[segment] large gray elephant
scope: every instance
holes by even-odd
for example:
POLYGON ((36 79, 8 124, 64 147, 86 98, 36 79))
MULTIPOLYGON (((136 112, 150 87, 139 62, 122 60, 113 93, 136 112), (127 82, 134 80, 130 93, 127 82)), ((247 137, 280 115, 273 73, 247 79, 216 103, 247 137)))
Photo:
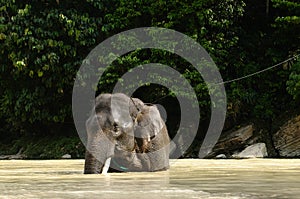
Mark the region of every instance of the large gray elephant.
POLYGON ((162 119, 156 105, 146 105, 139 99, 126 96, 125 94, 118 93, 116 94, 102 94, 97 97, 95 101, 95 106, 91 114, 86 123, 87 135, 87 141, 84 174, 105 173, 112 171, 121 171, 125 172, 134 171, 157 171, 169 169, 169 138, 165 123, 162 119))

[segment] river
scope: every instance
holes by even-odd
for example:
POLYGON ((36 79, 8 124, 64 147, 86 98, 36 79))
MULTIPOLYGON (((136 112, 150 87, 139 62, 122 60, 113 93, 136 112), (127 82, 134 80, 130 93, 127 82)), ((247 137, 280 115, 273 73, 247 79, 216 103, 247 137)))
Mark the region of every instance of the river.
POLYGON ((105 176, 101 175, 83 175, 83 170, 84 160, 6 160, 0 161, 0 198, 62 198, 66 199, 81 198, 88 198, 121 199, 125 198, 136 199, 177 199, 188 199, 192 198, 215 199, 266 198, 286 198, 290 199, 295 198, 300 198, 300 159, 259 159, 237 160, 218 160, 183 159, 179 160, 171 160, 171 167, 169 171, 150 173, 111 173, 105 176))

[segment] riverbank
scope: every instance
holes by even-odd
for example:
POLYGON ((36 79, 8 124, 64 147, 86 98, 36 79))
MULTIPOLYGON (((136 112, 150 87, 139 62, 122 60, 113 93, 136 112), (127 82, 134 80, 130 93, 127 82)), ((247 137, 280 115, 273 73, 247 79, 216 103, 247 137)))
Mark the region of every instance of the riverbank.
MULTIPOLYGON (((208 147, 205 159, 206 158, 247 158, 251 157, 266 158, 300 158, 300 114, 289 118, 289 120, 281 120, 281 122, 276 122, 277 127, 271 130, 252 123, 247 125, 235 127, 233 129, 223 132, 218 141, 213 147, 208 147)), ((79 138, 78 134, 75 132, 67 136, 55 135, 42 137, 26 136, 16 137, 9 140, 1 139, 6 136, 0 138, 0 159, 65 159, 63 158, 72 159, 84 158, 85 148, 79 138)), ((198 156, 201 145, 201 139, 196 137, 188 150, 182 152, 184 158, 197 158, 198 156)), ((183 137, 174 142, 176 146, 173 150, 181 150, 180 146, 185 144, 180 142, 185 138, 183 137)), ((172 156, 172 149, 171 151, 171 158, 172 156)))
POLYGON ((7 142, 0 145, 0 159, 54 159, 71 158, 76 159, 80 158, 84 158, 85 148, 82 143, 77 134, 76 135, 67 137, 61 136, 56 136, 34 137, 22 137, 18 139, 7 142))

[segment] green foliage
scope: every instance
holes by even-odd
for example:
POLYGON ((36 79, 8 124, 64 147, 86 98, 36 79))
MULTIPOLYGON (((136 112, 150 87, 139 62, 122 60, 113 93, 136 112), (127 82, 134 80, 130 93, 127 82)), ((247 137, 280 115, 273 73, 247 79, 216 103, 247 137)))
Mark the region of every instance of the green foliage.
MULTIPOLYGON (((31 135, 43 135, 48 133, 65 134, 66 129, 70 130, 69 122, 72 121, 71 104, 72 88, 77 70, 88 53, 99 43, 109 37, 124 30, 140 27, 163 27, 177 30, 191 37, 201 44, 210 54, 220 70, 224 80, 229 80, 256 72, 279 62, 287 58, 299 53, 300 28, 299 23, 299 3, 295 1, 272 0, 270 12, 266 14, 265 1, 255 0, 246 0, 242 1, 224 0, 219 1, 209 0, 176 0, 172 1, 160 0, 141 1, 137 0, 93 0, 75 1, 36 0, 30 1, 0 0, 0 123, 11 131, 25 133, 31 135)), ((278 67, 272 70, 244 80, 226 85, 229 104, 229 114, 237 118, 258 118, 264 121, 272 119, 288 107, 293 98, 299 99, 299 62, 295 63, 289 67, 278 67)), ((148 63, 161 63, 172 67, 184 76, 196 91, 201 111, 205 116, 209 117, 210 102, 208 89, 201 76, 187 61, 172 53, 154 49, 138 49, 119 58, 105 71, 97 87, 98 93, 111 92, 117 81, 122 81, 121 77, 136 66, 148 63)), ((177 94, 189 98, 184 91, 180 91, 175 86, 172 90, 147 83, 144 94, 140 89, 138 93, 146 102, 156 102, 160 98, 177 94)), ((156 76, 161 81, 167 82, 172 81, 162 76, 156 76)), ((128 45, 133 45, 134 41, 128 38, 128 45)))
MULTIPOLYGON (((277 8, 281 15, 277 16, 273 25, 276 31, 274 36, 278 37, 278 41, 276 43, 280 51, 285 50, 291 55, 300 54, 300 40, 299 42, 300 34, 300 2, 294 1, 287 1, 273 0, 274 7, 277 8)), ((287 66, 291 68, 291 71, 289 75, 288 80, 286 84, 288 93, 292 95, 294 99, 299 99, 300 93, 300 65, 299 60, 298 62, 290 63, 287 66)))
POLYGON ((75 75, 83 59, 92 47, 96 45, 100 37, 101 14, 95 15, 93 6, 99 6, 99 4, 90 4, 89 2, 75 1, 68 3, 52 1, 17 1, 12 0, 8 1, 1 0, 0 18, 1 24, 0 29, 1 77, 0 84, 2 89, 0 95, 0 115, 17 130, 33 131, 32 126, 63 122, 71 117, 71 92, 75 75))
POLYGON ((0 145, 0 155, 15 154, 19 152, 22 148, 22 154, 24 154, 27 159, 59 159, 66 154, 70 154, 72 158, 84 158, 85 149, 80 139, 76 136, 72 137, 58 136, 48 136, 41 138, 40 137, 34 138, 25 136, 17 140, 13 141, 12 145, 0 145))
POLYGON ((279 12, 278 16, 275 17, 275 23, 272 24, 273 28, 275 29, 275 33, 274 37, 276 37, 276 41, 274 43, 276 47, 280 47, 282 51, 283 50, 284 50, 288 53, 292 54, 297 52, 298 51, 299 53, 299 47, 300 41, 299 43, 300 31, 300 3, 295 1, 291 1, 273 0, 274 6, 277 10, 279 12), (289 35, 289 37, 286 36, 289 35))
POLYGON ((290 73, 289 80, 287 82, 287 89, 288 93, 292 95, 295 100, 298 99, 300 99, 300 61, 299 61, 293 65, 291 71, 292 69, 291 75, 290 73))
MULTIPOLYGON (((297 19, 299 15, 298 3, 291 1, 273 0, 270 5, 269 12, 267 12, 266 2, 257 0, 245 0, 246 5, 244 18, 242 20, 239 36, 239 48, 233 50, 232 53, 237 58, 231 67, 226 68, 226 75, 222 76, 225 77, 241 77, 264 69, 278 63, 299 53, 299 39, 300 27, 297 23, 297 19)), ((227 91, 230 104, 240 104, 235 110, 239 110, 234 115, 243 116, 247 121, 250 118, 256 118, 266 122, 271 121, 285 110, 293 109, 295 104, 286 89, 287 85, 291 85, 291 76, 291 72, 288 68, 295 68, 290 61, 273 69, 229 85, 227 91)))
POLYGON ((150 26, 163 27, 177 30, 188 35, 198 41, 215 59, 221 69, 226 67, 229 64, 226 58, 230 54, 229 49, 236 45, 238 38, 236 32, 236 27, 234 24, 239 20, 243 13, 243 9, 245 5, 243 1, 222 0, 217 2, 210 0, 197 0, 191 1, 187 0, 181 1, 161 1, 151 0, 146 2, 137 0, 131 1, 120 0, 110 12, 106 12, 104 29, 114 33, 123 30, 137 27, 150 26))
MULTIPOLYGON (((224 71, 231 67, 232 62, 229 58, 231 55, 230 50, 235 47, 238 41, 236 24, 242 15, 245 5, 243 1, 222 0, 218 2, 210 0, 178 1, 158 1, 154 0, 146 1, 137 1, 139 0, 129 1, 121 0, 116 2, 115 6, 107 11, 104 17, 104 24, 102 30, 112 33, 116 33, 127 29, 139 27, 147 27, 151 26, 168 28, 177 30, 191 37, 200 43, 210 54, 214 59, 220 69, 224 71)), ((207 87, 199 73, 188 63, 180 57, 168 52, 154 49, 149 50, 137 50, 126 55, 117 60, 103 78, 102 78, 98 88, 101 92, 106 91, 111 91, 114 85, 124 73, 135 66, 147 63, 161 63, 172 67, 181 73, 190 83, 196 92, 202 112, 207 118, 210 107, 210 101, 207 87)), ((155 85, 149 85, 154 91, 147 92, 148 96, 145 100, 149 102, 155 101, 163 96, 168 95, 173 96, 175 91, 177 95, 183 96, 189 98, 186 93, 179 91, 177 87, 170 90, 163 89, 158 92, 155 85)), ((165 77, 155 76, 163 81, 172 82, 172 80, 163 78, 165 77)))

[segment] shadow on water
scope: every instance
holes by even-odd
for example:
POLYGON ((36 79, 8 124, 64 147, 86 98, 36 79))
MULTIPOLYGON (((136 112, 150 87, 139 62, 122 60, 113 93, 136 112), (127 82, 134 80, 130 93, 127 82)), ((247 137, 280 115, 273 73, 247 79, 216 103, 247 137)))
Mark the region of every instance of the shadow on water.
POLYGON ((295 159, 291 160, 287 159, 283 160, 268 159, 236 160, 207 160, 184 159, 180 160, 171 160, 171 170, 152 173, 111 173, 105 176, 101 175, 83 175, 83 170, 84 160, 49 160, 37 161, 23 160, 0 161, 0 198, 113 198, 152 198, 171 198, 206 198, 210 199, 227 198, 299 198, 300 192, 300 160, 295 159))

